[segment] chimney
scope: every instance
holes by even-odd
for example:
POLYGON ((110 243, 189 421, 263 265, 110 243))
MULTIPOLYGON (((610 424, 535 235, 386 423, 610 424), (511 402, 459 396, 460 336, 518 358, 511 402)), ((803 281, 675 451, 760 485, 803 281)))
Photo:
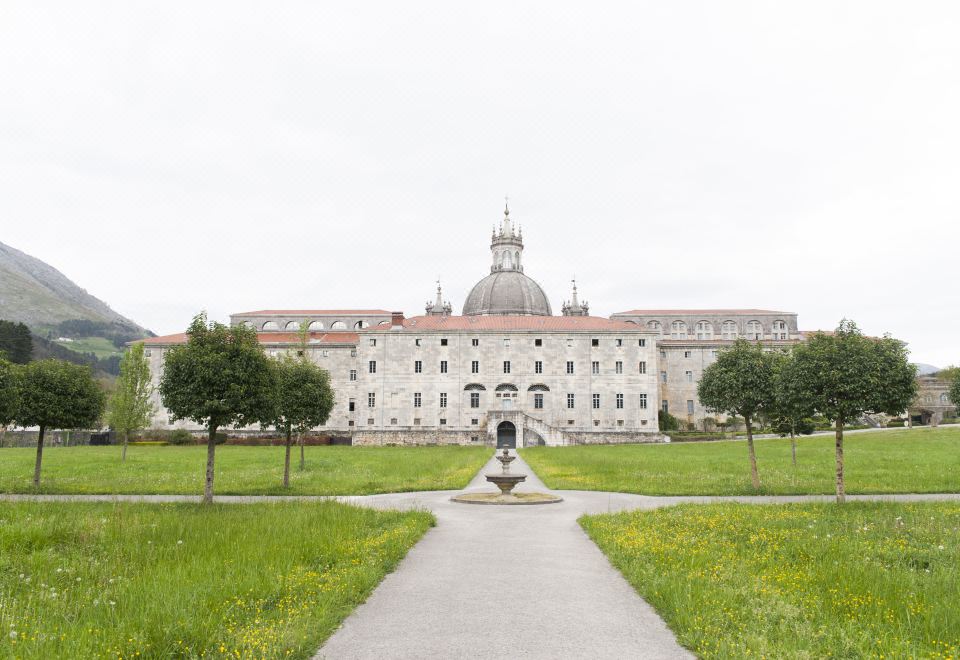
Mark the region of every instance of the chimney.
POLYGON ((390 314, 392 315, 391 324, 392 328, 402 328, 404 319, 404 313, 401 311, 394 311, 390 314))

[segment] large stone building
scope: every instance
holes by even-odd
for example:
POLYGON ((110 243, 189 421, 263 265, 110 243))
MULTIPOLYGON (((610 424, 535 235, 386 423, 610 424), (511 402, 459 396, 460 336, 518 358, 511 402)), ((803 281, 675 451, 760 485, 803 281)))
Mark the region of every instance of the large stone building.
MULTIPOLYGON (((459 317, 437 287, 436 300, 426 305, 425 315, 408 318, 402 313, 383 310, 264 310, 231 315, 231 324, 253 327, 269 355, 301 350, 298 331, 305 322, 309 329, 308 357, 328 371, 336 394, 335 409, 321 433, 351 438, 354 444, 417 443, 548 444, 659 441, 658 416, 663 410, 693 424, 708 414, 696 399, 696 382, 721 349, 741 337, 778 347, 797 342, 801 336, 794 313, 749 309, 679 310, 630 310, 605 318, 590 316, 588 304, 579 300, 576 286, 556 317, 543 287, 523 272, 524 239, 506 211, 500 226, 491 236, 491 270, 468 293, 459 317)), ((165 350, 187 340, 183 334, 145 340, 155 380, 160 378, 165 350)), ((156 427, 168 427, 172 421, 157 400, 156 427)))

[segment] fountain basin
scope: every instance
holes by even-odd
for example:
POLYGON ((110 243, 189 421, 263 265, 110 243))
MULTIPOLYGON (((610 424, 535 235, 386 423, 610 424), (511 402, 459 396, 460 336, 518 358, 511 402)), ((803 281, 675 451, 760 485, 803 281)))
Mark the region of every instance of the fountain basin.
POLYGON ((563 501, 561 497, 547 493, 537 492, 524 492, 513 494, 508 494, 485 492, 475 492, 471 493, 464 493, 451 497, 451 501, 460 503, 490 505, 533 505, 557 503, 563 501))
POLYGON ((526 475, 512 474, 485 474, 486 480, 496 485, 500 490, 503 495, 508 495, 517 484, 526 480, 526 475))

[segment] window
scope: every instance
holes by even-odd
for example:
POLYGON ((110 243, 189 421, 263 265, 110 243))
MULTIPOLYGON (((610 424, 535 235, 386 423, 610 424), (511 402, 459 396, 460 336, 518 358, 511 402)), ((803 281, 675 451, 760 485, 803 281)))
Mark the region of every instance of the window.
POLYGON ((444 374, 448 373, 448 361, 444 360, 440 362, 440 374, 444 374))
POLYGON ((353 420, 349 420, 348 422, 348 426, 351 427, 352 427, 355 425, 355 421, 353 420))
POLYGON ((440 345, 443 347, 448 346, 448 339, 446 338, 441 338, 440 341, 440 345))
POLYGON ((600 425, 600 420, 593 420, 593 425, 596 427, 600 425))
POLYGON ((666 359, 666 352, 665 350, 661 350, 660 352, 660 356, 662 359, 666 359))
POLYGON ((534 409, 543 409, 544 405, 544 397, 542 393, 534 393, 534 409))
POLYGON ((421 338, 415 338, 415 345, 416 347, 420 347, 421 345, 421 338))
POLYGON ((414 372, 420 374, 418 373, 422 373, 422 361, 418 360, 414 362, 414 372))
POLYGON ((368 393, 368 408, 375 408, 376 400, 376 394, 374 393, 368 393))
POLYGON ((440 418, 439 422, 441 426, 442 425, 446 425, 447 424, 447 420, 444 418, 440 418))
POLYGON ((721 338, 724 340, 736 340, 738 335, 737 326, 735 322, 731 320, 727 320, 722 323, 721 328, 721 338))
POLYGON ((775 339, 784 340, 788 339, 787 326, 785 322, 781 320, 778 320, 773 322, 773 333, 772 338, 775 339))
POLYGON ((390 422, 391 424, 392 425, 397 425, 398 423, 398 418, 391 418, 390 422))
POLYGON ((600 407, 600 394, 596 393, 595 392, 592 396, 592 405, 593 409, 599 409, 600 407))
POLYGON ((447 406, 447 393, 440 393, 440 400, 439 407, 442 408, 446 408, 447 406))
POLYGON ((478 347, 479 345, 479 339, 477 338, 472 338, 471 341, 471 345, 474 347, 478 347))
POLYGON ((471 364, 471 373, 475 374, 479 373, 479 361, 472 361, 471 364))
POLYGON ((572 338, 568 338, 567 341, 567 347, 572 347, 573 345, 573 340, 572 338))
POLYGON ((470 407, 475 409, 480 407, 480 396, 479 392, 470 392, 470 407))
MULTIPOLYGON (((321 356, 324 357, 329 357, 329 351, 327 350, 322 350, 321 352, 321 356)), ((302 351, 298 351, 298 356, 302 356, 303 352, 302 351)))
POLYGON ((352 349, 350 353, 350 357, 354 357, 353 358, 357 357, 357 353, 356 349, 352 349))
POLYGON ((688 370, 689 371, 685 371, 685 377, 687 382, 693 382, 693 372, 688 370))
POLYGON ((575 420, 571 419, 568 419, 567 422, 567 424, 572 426, 573 425, 575 424, 575 420))
POLYGON ((639 339, 638 342, 638 346, 641 347, 645 347, 646 345, 646 339, 639 339))
POLYGON ((591 341, 591 345, 594 347, 598 347, 599 345, 599 339, 595 338, 594 337, 591 341))
POLYGON ((651 321, 647 323, 648 329, 655 332, 660 336, 663 336, 661 323, 658 321, 651 321))
POLYGON ((763 336, 762 326, 759 321, 754 320, 747 322, 747 328, 746 335, 747 339, 760 340, 763 336))
POLYGON ((355 410, 355 406, 356 404, 354 399, 350 399, 348 403, 348 411, 350 412, 354 412, 355 410))
POLYGON ((617 395, 616 393, 616 408, 619 409, 623 409, 624 407, 624 396, 622 393, 618 393, 617 395))
POLYGON ((618 419, 617 422, 617 426, 621 427, 624 426, 624 420, 620 419, 618 419))
POLYGON ((667 413, 669 412, 669 404, 667 400, 662 400, 661 404, 661 408, 662 412, 667 413))
POLYGON ((688 350, 689 351, 684 351, 684 358, 689 358, 692 356, 692 352, 688 350))
POLYGON ((356 381, 357 379, 357 370, 350 370, 349 375, 349 380, 352 381, 356 381))
POLYGON ((414 407, 416 408, 420 408, 422 404, 422 397, 421 393, 417 392, 418 393, 414 393, 414 407))
POLYGON ((377 339, 375 338, 370 338, 369 341, 369 345, 373 347, 375 347, 377 344, 377 339))
POLYGON ((371 426, 375 424, 375 422, 374 418, 368 418, 367 421, 367 425, 371 425, 371 426))
POLYGON ((707 321, 701 321, 696 324, 696 338, 699 340, 708 340, 713 338, 713 327, 711 323, 707 321))
POLYGON ((619 338, 615 340, 615 345, 618 347, 622 347, 623 343, 623 339, 619 338))
POLYGON ((510 361, 504 361, 503 364, 503 373, 506 374, 510 374, 511 372, 511 366, 510 361))
POLYGON ((647 409, 647 394, 643 393, 639 395, 639 408, 642 409, 647 409))
POLYGON ((684 321, 674 321, 671 325, 671 339, 687 339, 687 327, 684 321))
POLYGON ((665 371, 661 371, 661 381, 662 383, 666 383, 667 381, 667 372, 665 371))
POLYGON ((534 340, 534 345, 537 347, 541 347, 542 345, 542 339, 538 338, 534 340))
POLYGON ((508 338, 504 338, 503 340, 503 344, 504 348, 509 348, 510 346, 510 339, 508 338))
POLYGON ((541 361, 535 361, 535 374, 542 374, 543 370, 543 362, 541 361))
POLYGON ((592 364, 592 374, 595 375, 599 375, 600 371, 600 363, 597 361, 593 361, 592 364))
POLYGON ((622 374, 623 372, 623 362, 621 361, 616 361, 615 364, 615 373, 618 374, 622 374))
POLYGON ((145 351, 144 349, 144 356, 147 357, 151 357, 152 353, 150 349, 146 349, 145 351))
POLYGON ((566 373, 569 374, 573 374, 574 372, 574 362, 572 361, 567 361, 566 364, 566 373))
POLYGON ((567 396, 567 409, 571 409, 575 408, 575 395, 572 393, 568 393, 567 396))
POLYGON ((640 361, 639 364, 639 374, 646 374, 647 372, 647 365, 646 361, 640 361))
POLYGON ((687 400, 687 414, 689 415, 693 415, 694 413, 694 401, 692 400, 687 400))
POLYGON ((377 368, 377 364, 376 361, 369 361, 368 365, 369 371, 369 373, 373 374, 376 373, 377 368))
POLYGON ((471 425, 478 425, 479 420, 476 418, 472 418, 471 421, 471 425))

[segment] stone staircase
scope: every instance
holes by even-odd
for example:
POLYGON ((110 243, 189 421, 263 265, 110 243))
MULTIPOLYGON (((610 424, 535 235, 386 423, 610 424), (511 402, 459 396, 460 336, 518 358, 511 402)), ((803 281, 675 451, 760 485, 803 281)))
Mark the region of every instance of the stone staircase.
POLYGON ((511 409, 509 410, 492 410, 488 412, 487 422, 495 444, 496 438, 496 430, 500 423, 507 421, 513 423, 517 430, 517 446, 527 446, 537 444, 544 444, 550 446, 557 446, 567 444, 561 430, 529 415, 521 410, 511 409))

